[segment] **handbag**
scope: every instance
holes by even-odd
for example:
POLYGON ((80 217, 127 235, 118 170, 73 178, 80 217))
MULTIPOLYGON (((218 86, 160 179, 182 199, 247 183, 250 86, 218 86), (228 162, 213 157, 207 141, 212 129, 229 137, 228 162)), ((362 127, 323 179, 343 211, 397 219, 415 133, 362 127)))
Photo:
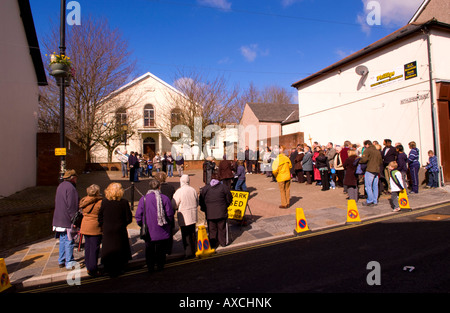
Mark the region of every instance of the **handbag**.
MULTIPOLYGON (((83 216, 82 210, 78 210, 76 214, 72 217, 71 222, 76 228, 80 228, 84 215, 83 216)), ((86 214, 90 214, 92 211, 96 203, 94 203, 91 208, 89 212, 86 214)))
POLYGON ((143 222, 140 231, 140 238, 146 241, 151 241, 150 233, 146 221, 146 198, 144 195, 144 207, 143 218, 143 222))
POLYGON ((80 227, 82 222, 83 216, 82 212, 79 209, 73 217, 72 217, 71 221, 72 225, 73 225, 77 228, 79 228, 80 227))

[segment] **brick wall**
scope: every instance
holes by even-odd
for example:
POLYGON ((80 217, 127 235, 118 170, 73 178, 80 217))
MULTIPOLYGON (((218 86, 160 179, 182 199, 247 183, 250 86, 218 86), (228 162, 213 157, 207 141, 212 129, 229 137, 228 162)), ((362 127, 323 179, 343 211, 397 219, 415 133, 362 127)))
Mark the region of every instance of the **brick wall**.
MULTIPOLYGON (((58 185, 58 181, 60 169, 60 157, 55 155, 55 148, 59 148, 59 133, 37 133, 37 169, 36 173, 37 177, 36 184, 39 186, 47 186, 58 185)), ((66 159, 66 169, 75 169, 79 174, 85 170, 85 164, 86 152, 75 143, 69 139, 66 138, 66 142, 65 144, 67 152, 66 159)))
POLYGON ((295 148, 298 144, 303 144, 304 142, 304 133, 302 132, 298 132, 296 133, 279 136, 278 138, 270 138, 268 141, 268 146, 273 146, 274 144, 278 144, 279 146, 283 146, 287 149, 295 148))

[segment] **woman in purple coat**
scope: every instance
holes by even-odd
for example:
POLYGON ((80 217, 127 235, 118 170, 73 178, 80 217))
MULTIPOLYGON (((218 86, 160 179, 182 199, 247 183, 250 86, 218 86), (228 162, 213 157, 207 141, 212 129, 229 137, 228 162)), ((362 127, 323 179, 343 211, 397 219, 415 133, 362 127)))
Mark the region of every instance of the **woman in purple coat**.
POLYGON ((149 234, 145 240, 146 251, 145 249, 146 262, 149 272, 153 272, 156 263, 157 270, 162 270, 164 266, 172 229, 171 225, 174 219, 174 211, 172 207, 170 199, 159 192, 160 182, 154 179, 150 179, 149 184, 149 190, 145 196, 140 199, 135 216, 137 224, 142 227, 144 223, 148 226, 149 234), (144 220, 144 209, 145 211, 145 222, 144 220))

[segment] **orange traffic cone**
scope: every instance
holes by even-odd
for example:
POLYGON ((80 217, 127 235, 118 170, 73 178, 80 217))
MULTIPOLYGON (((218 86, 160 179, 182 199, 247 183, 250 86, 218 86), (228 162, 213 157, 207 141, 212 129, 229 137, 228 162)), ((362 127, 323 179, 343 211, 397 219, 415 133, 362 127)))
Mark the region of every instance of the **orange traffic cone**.
POLYGON ((294 235, 297 236, 302 235, 308 233, 312 232, 311 231, 309 228, 302 208, 296 208, 296 227, 294 230, 294 235))
POLYGON ((212 249, 207 234, 206 227, 202 225, 198 227, 198 237, 197 242, 198 246, 197 247, 198 249, 196 253, 196 256, 200 258, 210 256, 215 253, 215 249, 212 249))
POLYGON ((412 211, 412 209, 411 209, 407 194, 406 189, 402 189, 404 190, 400 191, 398 199, 399 203, 399 208, 400 206, 401 211, 412 211))
POLYGON ((3 258, 0 258, 0 292, 2 292, 7 289, 11 287, 11 282, 10 284, 9 276, 7 271, 5 262, 3 258))
POLYGON ((357 208, 356 201, 352 199, 348 200, 347 219, 346 225, 347 224, 356 224, 361 223, 361 221, 359 213, 357 208))

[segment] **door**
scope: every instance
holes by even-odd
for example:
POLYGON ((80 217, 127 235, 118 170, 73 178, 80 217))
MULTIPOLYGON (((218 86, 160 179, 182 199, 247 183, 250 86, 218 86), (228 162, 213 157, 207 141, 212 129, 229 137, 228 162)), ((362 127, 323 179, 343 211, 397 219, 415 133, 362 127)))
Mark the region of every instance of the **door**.
POLYGON ((154 139, 150 137, 148 137, 144 139, 143 144, 143 154, 144 154, 148 155, 150 159, 153 159, 154 155, 155 157, 156 144, 154 139))
POLYGON ((441 154, 440 157, 441 161, 444 180, 446 182, 450 181, 450 100, 450 84, 444 83, 437 83, 438 96, 438 100, 437 111, 439 126, 440 150, 441 154))

